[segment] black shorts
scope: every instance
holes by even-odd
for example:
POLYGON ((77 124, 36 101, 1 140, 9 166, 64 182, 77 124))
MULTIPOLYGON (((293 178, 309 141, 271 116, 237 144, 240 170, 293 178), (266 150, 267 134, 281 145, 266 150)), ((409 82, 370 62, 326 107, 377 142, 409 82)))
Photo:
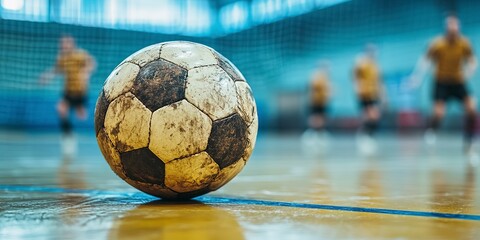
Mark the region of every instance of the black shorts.
POLYGON ((364 109, 375 106, 378 104, 378 99, 366 99, 366 98, 364 99, 360 98, 359 101, 359 106, 363 109, 364 109))
POLYGON ((312 105, 310 109, 310 114, 313 115, 324 115, 326 113, 327 109, 326 105, 312 105))
POLYGON ((87 97, 84 95, 72 96, 74 95, 65 94, 63 100, 72 108, 74 108, 85 107, 87 102, 87 97))
POLYGON ((469 95, 469 93, 467 87, 464 83, 442 83, 437 81, 435 84, 433 94, 433 99, 436 101, 447 101, 453 98, 453 99, 461 101, 464 101, 469 95))

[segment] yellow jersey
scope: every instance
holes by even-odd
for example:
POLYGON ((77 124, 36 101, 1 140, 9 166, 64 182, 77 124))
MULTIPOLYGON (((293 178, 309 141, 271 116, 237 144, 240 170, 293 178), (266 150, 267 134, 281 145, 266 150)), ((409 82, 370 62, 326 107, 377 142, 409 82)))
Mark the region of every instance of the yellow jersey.
POLYGON ((355 66, 354 72, 355 78, 357 82, 358 92, 359 97, 363 99, 374 100, 378 98, 380 93, 380 76, 379 69, 375 61, 366 57, 362 57, 362 58, 358 60, 355 66))
POLYGON ((311 105, 316 106, 323 106, 327 103, 329 96, 329 90, 328 77, 325 73, 319 72, 318 72, 314 74, 310 84, 310 92, 311 90, 310 97, 311 105))
POLYGON ((74 50, 67 53, 61 53, 58 58, 56 63, 56 67, 57 71, 61 72, 65 77, 65 84, 64 88, 67 95, 71 95, 75 96, 84 95, 88 89, 89 79, 89 73, 87 69, 91 63, 91 57, 86 51, 82 50, 74 50))
POLYGON ((444 83, 464 83, 463 68, 464 62, 473 56, 473 51, 470 42, 465 37, 461 36, 455 38, 449 41, 444 35, 433 40, 429 47, 427 55, 435 64, 435 73, 436 81, 444 83))

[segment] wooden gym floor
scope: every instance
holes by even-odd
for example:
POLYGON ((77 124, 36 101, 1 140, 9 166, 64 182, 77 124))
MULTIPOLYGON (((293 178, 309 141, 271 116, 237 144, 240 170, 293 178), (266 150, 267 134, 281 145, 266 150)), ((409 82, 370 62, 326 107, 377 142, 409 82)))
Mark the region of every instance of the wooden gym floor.
POLYGON ((113 174, 100 154, 94 138, 86 134, 78 136, 79 152, 75 158, 63 158, 60 153, 59 136, 55 134, 2 131, 0 137, 0 239, 220 239, 480 239, 480 183, 478 162, 462 155, 460 135, 441 135, 436 147, 427 148, 419 135, 401 137, 390 134, 378 136, 378 151, 367 156, 358 153, 354 135, 331 136, 328 150, 319 151, 317 147, 305 147, 298 136, 260 135, 254 154, 243 171, 234 180, 218 191, 188 202, 175 203, 162 201, 135 190, 113 174))

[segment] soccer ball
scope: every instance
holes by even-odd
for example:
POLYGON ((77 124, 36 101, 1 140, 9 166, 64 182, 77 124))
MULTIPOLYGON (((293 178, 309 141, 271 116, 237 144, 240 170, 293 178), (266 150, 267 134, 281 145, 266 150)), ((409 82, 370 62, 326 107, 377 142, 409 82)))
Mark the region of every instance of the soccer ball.
POLYGON ((193 42, 175 41, 151 45, 131 55, 117 66, 106 80, 96 104, 95 113, 95 128, 98 143, 102 153, 113 171, 129 184, 146 193, 165 199, 179 199, 192 198, 218 189, 237 175, 242 169, 252 153, 255 143, 258 125, 256 106, 251 90, 244 77, 230 61, 211 48, 193 42))

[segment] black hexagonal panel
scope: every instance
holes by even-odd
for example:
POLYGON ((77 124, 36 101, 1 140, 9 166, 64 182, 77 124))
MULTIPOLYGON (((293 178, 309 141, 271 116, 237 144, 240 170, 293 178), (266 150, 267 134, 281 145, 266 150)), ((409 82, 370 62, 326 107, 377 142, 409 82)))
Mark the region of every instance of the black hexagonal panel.
POLYGON ((211 133, 208 141, 207 152, 220 167, 222 169, 234 163, 242 157, 247 145, 247 126, 245 122, 237 112, 235 114, 223 119, 218 120, 213 122, 211 133))
POLYGON ((103 89, 97 100, 95 110, 94 123, 96 134, 104 127, 105 116, 108 108, 109 103, 104 94, 103 89))
POLYGON ((165 176, 165 165, 163 161, 158 158, 158 157, 147 148, 139 149, 121 153, 121 160, 126 176, 134 180, 147 183, 154 183, 163 185, 165 176))
POLYGON ((153 112, 158 109, 169 104, 182 100, 185 96, 185 83, 187 76, 187 70, 175 64, 160 59, 160 60, 153 61, 141 68, 134 82, 132 93, 149 109, 153 112))
POLYGON ((219 53, 212 51, 219 63, 219 66, 235 81, 245 81, 245 79, 235 71, 235 67, 231 66, 233 65, 229 60, 219 53))
POLYGON ((207 187, 201 189, 189 192, 183 193, 178 193, 176 200, 177 199, 184 200, 194 198, 205 194, 212 191, 207 187))

